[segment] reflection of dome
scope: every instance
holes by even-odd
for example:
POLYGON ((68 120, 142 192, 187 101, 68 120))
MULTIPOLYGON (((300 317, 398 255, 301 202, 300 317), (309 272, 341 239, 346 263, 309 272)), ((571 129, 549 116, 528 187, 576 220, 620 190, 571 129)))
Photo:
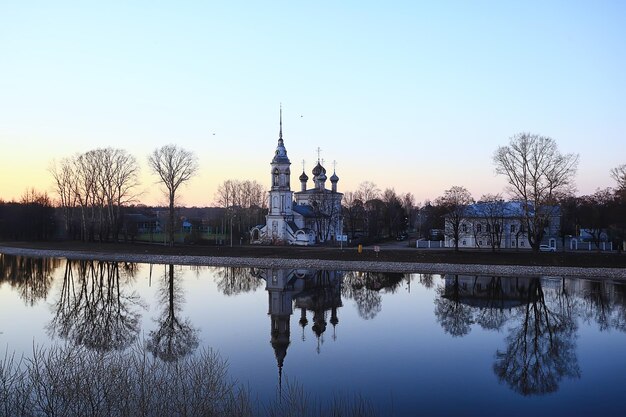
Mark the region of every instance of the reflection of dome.
POLYGON ((326 331, 326 328, 327 324, 324 317, 324 313, 323 310, 321 311, 315 312, 313 320, 314 320, 314 325, 313 323, 312 329, 318 338, 326 331))
POLYGON ((309 179, 305 172, 303 171, 299 178, 299 179, 301 182, 305 182, 309 179))
POLYGON ((325 175, 326 171, 325 168, 318 162, 318 163, 314 168, 312 172, 314 176, 318 176, 322 173, 324 173, 325 175))

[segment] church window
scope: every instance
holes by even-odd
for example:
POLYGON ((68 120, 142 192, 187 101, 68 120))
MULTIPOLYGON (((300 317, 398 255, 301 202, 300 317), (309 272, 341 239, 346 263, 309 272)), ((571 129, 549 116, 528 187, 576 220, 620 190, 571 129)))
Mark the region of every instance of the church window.
POLYGON ((467 226, 466 224, 462 224, 462 230, 463 232, 467 232, 467 226))
POLYGON ((482 233, 482 224, 478 223, 476 226, 476 231, 480 233, 481 231, 482 233))
POLYGON ((278 186, 279 182, 279 171, 276 167, 273 172, 273 186, 278 186))

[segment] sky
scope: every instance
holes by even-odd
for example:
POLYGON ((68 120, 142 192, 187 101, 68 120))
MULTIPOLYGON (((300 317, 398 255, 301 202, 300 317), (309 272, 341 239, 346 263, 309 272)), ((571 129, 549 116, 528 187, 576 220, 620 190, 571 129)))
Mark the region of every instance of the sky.
POLYGON ((284 140, 292 165, 292 189, 298 190, 303 159, 308 176, 317 161, 317 147, 329 172, 335 160, 339 191, 354 191, 364 181, 414 195, 417 202, 435 199, 452 186, 465 186, 477 200, 482 194, 504 192, 505 179, 495 174, 492 154, 518 132, 529 132, 554 138, 561 152, 581 155, 576 181, 579 196, 614 184, 609 175, 610 169, 626 162, 626 1, 313 1, 169 1, 0 1, 0 199, 18 199, 28 187, 55 195, 49 168, 53 161, 103 146, 124 149, 136 157, 141 167, 140 202, 157 205, 165 201, 147 164, 148 153, 170 142, 197 154, 200 169, 197 176, 180 190, 182 205, 212 206, 218 185, 228 179, 255 180, 270 189, 270 164, 278 138, 279 107, 282 103, 284 140))

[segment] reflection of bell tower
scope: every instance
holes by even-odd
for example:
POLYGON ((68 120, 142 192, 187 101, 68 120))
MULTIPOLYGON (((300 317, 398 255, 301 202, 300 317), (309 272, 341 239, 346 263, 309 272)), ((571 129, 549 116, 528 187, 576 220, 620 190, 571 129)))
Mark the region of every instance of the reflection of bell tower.
POLYGON ((292 300, 294 292, 293 284, 289 282, 291 275, 289 270, 268 269, 266 272, 266 289, 268 293, 269 301, 269 309, 268 313, 271 318, 271 338, 270 342, 273 347, 279 371, 279 386, 282 382, 282 370, 284 362, 290 342, 290 317, 293 312, 293 305, 292 300))

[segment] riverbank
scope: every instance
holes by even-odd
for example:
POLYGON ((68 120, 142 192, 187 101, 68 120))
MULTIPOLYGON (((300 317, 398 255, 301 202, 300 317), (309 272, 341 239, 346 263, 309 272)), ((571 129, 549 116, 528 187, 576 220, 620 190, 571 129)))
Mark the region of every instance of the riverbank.
POLYGON ((604 277, 614 279, 626 279, 626 255, 611 253, 550 253, 467 251, 402 249, 381 249, 378 253, 372 248, 365 248, 361 254, 354 248, 250 246, 200 246, 184 245, 173 247, 149 244, 101 243, 64 242, 0 242, 0 253, 34 257, 51 257, 84 260, 92 259, 105 261, 239 267, 286 268, 301 268, 387 272, 514 276, 525 275, 592 277, 604 277))

